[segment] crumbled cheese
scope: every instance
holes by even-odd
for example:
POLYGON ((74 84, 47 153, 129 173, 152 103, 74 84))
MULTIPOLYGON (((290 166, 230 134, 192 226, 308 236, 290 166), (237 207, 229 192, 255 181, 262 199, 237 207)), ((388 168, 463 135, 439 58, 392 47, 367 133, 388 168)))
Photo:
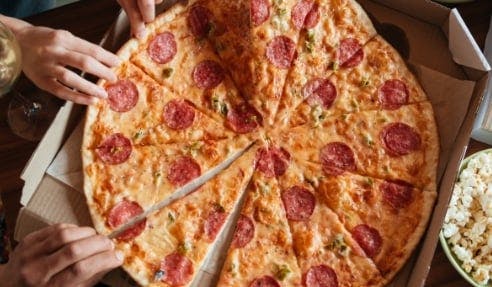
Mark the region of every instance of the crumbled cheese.
POLYGON ((486 153, 482 153, 472 158, 461 172, 458 181, 455 185, 452 196, 443 227, 443 233, 456 257, 461 261, 463 270, 470 274, 477 283, 485 285, 491 283, 492 269, 492 155, 486 153))

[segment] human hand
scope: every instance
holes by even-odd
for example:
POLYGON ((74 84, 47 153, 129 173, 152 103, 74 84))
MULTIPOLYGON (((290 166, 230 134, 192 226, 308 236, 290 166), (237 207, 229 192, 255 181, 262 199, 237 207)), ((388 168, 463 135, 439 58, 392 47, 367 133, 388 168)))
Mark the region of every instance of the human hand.
POLYGON ((87 227, 79 227, 67 224, 58 224, 39 230, 28 235, 23 239, 12 253, 7 264, 0 266, 0 281, 4 287, 33 286, 40 287, 51 286, 73 286, 82 287, 95 285, 108 271, 122 264, 122 255, 114 250, 114 246, 111 240, 104 236, 96 234, 94 229, 87 227))
POLYGON ((148 23, 153 21, 155 17, 155 5, 162 3, 163 0, 116 0, 122 7, 125 11, 130 21, 132 33, 134 35, 138 38, 141 38, 145 36, 145 30, 144 23, 148 23))
POLYGON ((83 78, 67 68, 67 66, 75 68, 112 82, 118 79, 110 68, 119 64, 119 58, 101 47, 79 38, 66 31, 30 25, 26 25, 15 31, 15 35, 21 47, 23 60, 23 71, 38 87, 51 93, 61 98, 81 104, 91 104, 96 102, 97 98, 107 98, 107 92, 101 87, 83 78))

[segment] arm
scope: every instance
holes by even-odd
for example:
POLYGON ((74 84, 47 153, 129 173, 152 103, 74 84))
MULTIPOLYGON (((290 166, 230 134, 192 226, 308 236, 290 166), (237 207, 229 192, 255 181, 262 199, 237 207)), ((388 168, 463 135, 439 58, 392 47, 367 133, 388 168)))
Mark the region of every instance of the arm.
POLYGON ((92 104, 99 98, 104 98, 108 96, 105 90, 81 77, 66 67, 73 67, 111 82, 116 80, 116 76, 110 68, 119 64, 119 58, 96 45, 79 38, 64 30, 57 30, 45 27, 35 26, 21 20, 0 15, 0 20, 12 30, 21 48, 23 61, 22 65, 24 73, 40 88, 49 92, 61 98, 81 104, 92 104))
POLYGON ((109 271, 121 265, 123 255, 114 250, 114 246, 108 238, 96 234, 94 229, 87 227, 81 227, 65 224, 58 224, 39 230, 28 235, 23 239, 12 253, 8 263, 0 266, 0 281, 4 287, 33 286, 39 287, 56 286, 75 286, 80 287, 93 286, 109 271))
POLYGON ((133 36, 134 34, 137 38, 141 38, 145 36, 145 30, 144 23, 148 23, 153 21, 155 17, 155 5, 162 3, 163 0, 117 0, 122 7, 125 11, 129 19, 131 26, 133 36))

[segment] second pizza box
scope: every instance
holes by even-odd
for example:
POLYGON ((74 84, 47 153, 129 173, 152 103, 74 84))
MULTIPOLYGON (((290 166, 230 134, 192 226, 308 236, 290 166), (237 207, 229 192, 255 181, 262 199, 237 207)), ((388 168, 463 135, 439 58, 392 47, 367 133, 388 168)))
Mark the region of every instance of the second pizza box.
MULTIPOLYGON (((441 138, 441 149, 438 181, 440 182, 439 197, 428 230, 421 242, 421 246, 392 283, 392 286, 423 286, 436 247, 439 230, 444 218, 459 164, 465 152, 476 111, 481 101, 487 78, 487 72, 490 68, 457 11, 449 9, 427 0, 406 1, 402 0, 360 0, 361 4, 371 17, 379 33, 384 37, 397 49, 416 75, 433 104, 441 138)), ((26 183, 23 192, 21 202, 24 207, 19 215, 15 235, 16 240, 22 239, 25 235, 46 225, 59 222, 67 222, 83 225, 91 224, 82 189, 82 177, 80 155, 80 147, 82 135, 83 109, 68 102, 59 112, 51 127, 33 155, 22 176, 26 183), (67 134, 71 134, 68 140, 64 141, 67 134)), ((107 49, 115 51, 127 40, 129 27, 127 18, 121 12, 115 24, 108 32, 102 43, 107 49)), ((205 286, 203 282, 213 282, 216 274, 216 262, 220 262, 221 254, 215 252, 202 269, 195 286, 205 286)), ((110 274, 106 281, 114 286, 127 286, 131 284, 124 272, 118 271, 110 274)))

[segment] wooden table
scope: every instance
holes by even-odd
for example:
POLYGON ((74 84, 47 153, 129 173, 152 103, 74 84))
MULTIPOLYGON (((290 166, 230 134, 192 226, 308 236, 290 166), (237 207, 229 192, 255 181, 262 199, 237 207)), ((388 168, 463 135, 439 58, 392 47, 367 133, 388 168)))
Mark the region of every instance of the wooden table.
MULTIPOLYGON (((74 34, 95 43, 99 41, 104 33, 116 18, 119 7, 115 0, 85 0, 31 17, 27 20, 34 24, 69 30, 74 34)), ((0 99, 0 163, 0 189, 7 211, 7 219, 10 230, 14 231, 14 226, 20 206, 19 201, 23 183, 19 178, 23 168, 38 143, 29 142, 16 137, 9 129, 6 118, 6 112, 10 96, 0 99)), ((479 45, 483 47, 488 29, 492 7, 492 0, 480 0, 473 3, 459 5, 458 8, 479 45)), ((426 286, 458 287, 469 286, 451 266, 440 247, 438 247, 431 268, 426 286)), ((487 145, 471 140, 468 153, 487 148, 487 145)), ((29 85, 27 82, 21 85, 29 85)))

